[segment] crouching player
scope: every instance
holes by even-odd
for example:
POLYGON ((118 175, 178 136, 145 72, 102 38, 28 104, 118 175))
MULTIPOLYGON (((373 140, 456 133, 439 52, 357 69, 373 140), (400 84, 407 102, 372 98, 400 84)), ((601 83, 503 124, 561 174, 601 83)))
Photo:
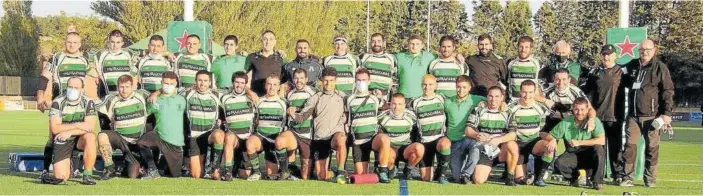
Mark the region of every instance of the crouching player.
MULTIPOLYGON (((492 168, 497 162, 505 162, 507 172, 509 176, 514 176, 515 167, 517 162, 518 154, 518 147, 515 141, 515 133, 509 133, 507 127, 509 120, 507 108, 503 100, 505 100, 504 94, 504 90, 497 86, 492 86, 487 91, 487 101, 477 107, 468 118, 466 132, 467 136, 477 140, 480 144, 476 146, 474 152, 480 153, 473 179, 474 184, 483 184, 488 178, 492 168), (501 137, 505 135, 509 136, 501 137)), ((505 185, 514 186, 515 184, 512 178, 507 179, 505 185)))
POLYGON ((563 139, 566 147, 566 151, 555 160, 555 170, 568 180, 571 186, 578 186, 579 169, 584 169, 590 173, 586 174, 590 177, 592 188, 598 190, 602 190, 602 182, 604 173, 605 159, 606 155, 603 146, 605 143, 605 137, 602 122, 598 119, 595 120, 595 130, 589 131, 581 126, 588 121, 588 117, 590 105, 587 99, 583 98, 577 98, 573 103, 573 116, 565 117, 549 134, 544 137, 543 142, 547 143, 544 156, 551 156, 555 152, 557 144, 557 140, 563 139))
POLYGON ((239 170, 239 177, 248 177, 250 171, 245 170, 245 165, 244 158, 246 155, 246 141, 252 134, 255 115, 255 103, 258 102, 256 94, 246 88, 248 81, 248 77, 246 73, 242 72, 235 72, 232 77, 232 90, 223 95, 220 100, 224 113, 224 126, 227 131, 225 138, 224 156, 225 162, 225 174, 223 178, 224 181, 231 181, 233 178, 232 170, 236 169, 239 170))
POLYGON ((424 156, 420 165, 420 174, 423 181, 431 181, 435 177, 440 184, 448 184, 447 174, 449 167, 449 162, 451 151, 451 141, 445 136, 446 132, 446 115, 444 111, 444 97, 435 93, 437 86, 437 82, 435 76, 428 74, 422 78, 422 87, 423 93, 422 97, 416 98, 413 102, 411 108, 418 118, 417 131, 425 150, 424 156), (432 168, 435 157, 437 158, 437 167, 433 176, 432 168))
POLYGON ((392 164, 402 160, 406 163, 403 172, 406 179, 411 179, 411 172, 418 163, 422 160, 425 149, 421 143, 413 142, 411 138, 411 133, 417 121, 415 114, 410 111, 406 110, 405 98, 401 93, 396 93, 391 98, 391 109, 379 115, 378 120, 379 128, 390 137, 391 145, 392 149, 390 161, 392 164))
POLYGON ((53 159, 54 176, 45 175, 41 180, 42 183, 53 184, 59 184, 66 181, 70 178, 71 168, 70 158, 74 150, 80 150, 84 152, 83 159, 84 170, 82 183, 86 185, 96 185, 95 181, 91 177, 96 157, 96 138, 94 133, 95 123, 97 119, 97 112, 93 102, 83 95, 84 81, 80 78, 76 77, 72 77, 67 80, 66 94, 57 98, 52 102, 49 114, 50 118, 50 130, 54 140, 53 159))

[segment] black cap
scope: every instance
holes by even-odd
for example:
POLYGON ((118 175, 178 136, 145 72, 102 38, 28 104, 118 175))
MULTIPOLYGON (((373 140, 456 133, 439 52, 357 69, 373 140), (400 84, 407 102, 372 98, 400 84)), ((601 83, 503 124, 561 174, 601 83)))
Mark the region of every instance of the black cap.
POLYGON ((608 44, 603 46, 602 46, 601 50, 601 54, 609 54, 607 55, 614 53, 616 51, 615 46, 611 45, 613 44, 608 44))

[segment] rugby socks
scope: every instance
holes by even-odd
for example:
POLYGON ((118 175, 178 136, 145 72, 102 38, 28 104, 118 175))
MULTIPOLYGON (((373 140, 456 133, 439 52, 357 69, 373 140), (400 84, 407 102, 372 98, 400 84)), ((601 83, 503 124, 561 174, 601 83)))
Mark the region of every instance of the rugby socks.
POLYGON ((276 153, 280 170, 284 172, 289 172, 289 168, 288 167, 289 163, 288 158, 288 154, 286 149, 280 149, 282 150, 277 150, 276 153))
POLYGON ((257 157, 258 153, 253 153, 255 154, 247 154, 247 159, 249 160, 246 160, 247 169, 252 170, 253 173, 259 173, 259 161, 257 157))
POLYGON ((211 154, 213 157, 213 161, 211 164, 212 169, 210 170, 214 172, 215 170, 220 169, 221 164, 222 160, 222 156, 223 148, 224 148, 223 144, 214 144, 212 149, 211 154))
POLYGON ((84 176, 89 176, 93 174, 92 169, 91 171, 85 170, 82 172, 84 176))
POLYGON ((147 169, 148 171, 157 169, 154 159, 154 156, 152 151, 151 148, 147 147, 140 147, 140 154, 142 157, 147 163, 147 169))
POLYGON ((545 173, 549 166, 552 160, 552 158, 547 156, 542 156, 538 158, 540 159, 534 159, 534 165, 536 177, 535 175, 535 181, 544 177, 545 173))
POLYGON ((441 149, 439 152, 439 156, 437 161, 438 167, 438 171, 440 175, 446 175, 447 171, 447 170, 449 167, 450 157, 451 149, 449 148, 447 149, 441 149))
POLYGON ((49 146, 45 146, 43 156, 43 170, 48 171, 52 163, 53 159, 53 152, 54 148, 49 146))
POLYGON ((80 164, 81 166, 80 157, 80 152, 75 150, 73 152, 72 150, 71 161, 71 172, 73 175, 75 171, 80 170, 80 164))

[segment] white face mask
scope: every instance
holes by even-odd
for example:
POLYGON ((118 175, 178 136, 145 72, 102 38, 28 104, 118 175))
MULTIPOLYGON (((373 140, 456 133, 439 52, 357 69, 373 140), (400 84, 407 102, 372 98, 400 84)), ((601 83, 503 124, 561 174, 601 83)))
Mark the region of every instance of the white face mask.
POLYGON ((357 81, 356 84, 356 90, 361 93, 364 93, 368 91, 368 86, 365 82, 361 81, 357 81))
POLYGON ((162 90, 163 92, 168 94, 174 92, 175 88, 175 86, 173 85, 162 85, 162 90))
POLYGON ((70 88, 66 90, 66 96, 69 101, 75 101, 79 99, 81 94, 80 90, 72 89, 70 88))

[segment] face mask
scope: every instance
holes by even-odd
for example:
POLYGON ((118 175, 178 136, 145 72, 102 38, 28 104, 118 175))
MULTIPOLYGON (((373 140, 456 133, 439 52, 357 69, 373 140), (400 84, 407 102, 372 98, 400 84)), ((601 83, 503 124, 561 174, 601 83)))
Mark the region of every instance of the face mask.
POLYGON ((359 92, 364 93, 368 91, 368 86, 365 82, 359 81, 357 81, 356 84, 356 90, 359 92))
POLYGON ((66 97, 71 101, 75 101, 79 99, 80 95, 80 90, 72 89, 67 89, 66 93, 66 97))
POLYGON ((171 93, 175 90, 175 86, 173 85, 163 85, 162 87, 162 91, 165 93, 171 93))
POLYGON ((555 55, 556 60, 560 63, 565 63, 568 59, 568 57, 564 56, 555 55))

